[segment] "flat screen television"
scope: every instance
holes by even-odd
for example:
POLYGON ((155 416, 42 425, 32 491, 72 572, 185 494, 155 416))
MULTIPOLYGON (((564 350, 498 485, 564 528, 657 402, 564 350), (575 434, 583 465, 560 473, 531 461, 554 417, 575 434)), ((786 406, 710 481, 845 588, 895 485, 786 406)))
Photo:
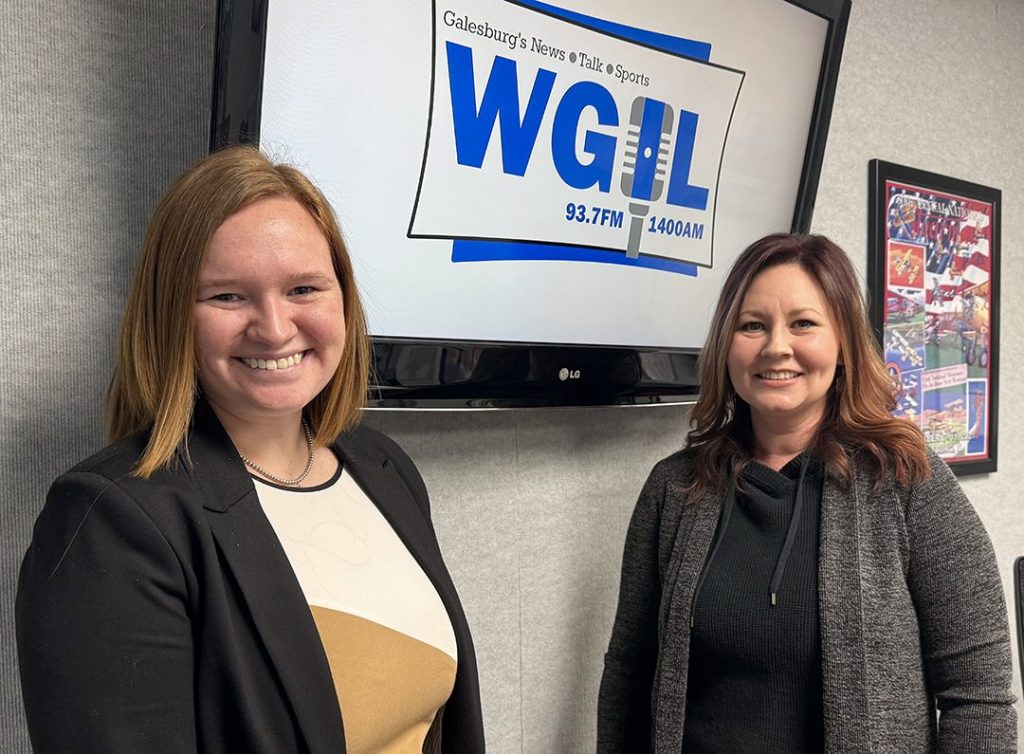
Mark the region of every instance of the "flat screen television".
POLYGON ((848 0, 554 0, 219 0, 210 149, 246 141, 307 171, 333 203, 350 249, 374 344, 376 376, 371 404, 380 407, 494 407, 665 403, 693 400, 698 390, 696 362, 723 278, 735 256, 752 241, 772 231, 809 229, 850 5, 848 0))

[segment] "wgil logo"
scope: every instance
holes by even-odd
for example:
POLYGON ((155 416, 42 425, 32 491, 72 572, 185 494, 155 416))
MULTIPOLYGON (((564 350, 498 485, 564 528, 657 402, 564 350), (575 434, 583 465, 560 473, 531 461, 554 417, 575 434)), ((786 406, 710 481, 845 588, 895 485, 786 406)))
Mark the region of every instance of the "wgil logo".
POLYGON ((420 184, 409 236, 529 243, 529 254, 517 255, 514 243, 497 245, 491 258, 544 258, 545 249, 556 259, 677 263, 711 266, 717 176, 743 73, 667 52, 509 2, 480 3, 456 0, 435 6, 435 50, 430 122, 420 184))

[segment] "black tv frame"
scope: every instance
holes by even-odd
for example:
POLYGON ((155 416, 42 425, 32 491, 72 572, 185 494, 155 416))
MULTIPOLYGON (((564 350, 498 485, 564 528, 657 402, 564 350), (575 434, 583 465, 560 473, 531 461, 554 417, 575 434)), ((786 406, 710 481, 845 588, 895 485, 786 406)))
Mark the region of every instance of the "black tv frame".
MULTIPOLYGON (((368 403, 374 408, 511 408, 515 407, 668 404, 693 402, 698 394, 697 349, 512 342, 373 337, 375 380, 368 403)), ((218 0, 209 151, 237 143, 259 144, 268 0, 218 0)), ((791 231, 809 232, 851 5, 850 0, 780 0, 827 19, 829 24, 791 231)))

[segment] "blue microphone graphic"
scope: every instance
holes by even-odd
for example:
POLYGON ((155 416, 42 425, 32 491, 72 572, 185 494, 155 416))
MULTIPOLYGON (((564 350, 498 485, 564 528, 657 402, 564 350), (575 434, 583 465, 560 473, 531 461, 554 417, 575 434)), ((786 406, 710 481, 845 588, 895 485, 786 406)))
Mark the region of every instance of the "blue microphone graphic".
POLYGON ((671 106, 661 101, 638 95, 632 103, 626 140, 625 156, 620 185, 622 191, 627 198, 640 201, 630 201, 628 207, 631 217, 626 254, 627 258, 638 258, 644 219, 650 211, 650 205, 641 202, 654 202, 660 198, 664 188, 664 181, 669 151, 669 141, 674 125, 674 112, 671 106))

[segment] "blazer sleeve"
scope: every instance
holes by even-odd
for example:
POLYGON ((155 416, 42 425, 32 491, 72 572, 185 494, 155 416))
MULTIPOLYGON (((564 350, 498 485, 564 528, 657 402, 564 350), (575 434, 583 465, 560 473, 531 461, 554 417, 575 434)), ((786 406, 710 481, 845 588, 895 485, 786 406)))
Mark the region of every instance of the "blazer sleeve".
POLYGON ((652 727, 651 708, 652 692, 659 647, 658 620, 662 589, 659 562, 659 538, 661 511, 665 493, 665 482, 657 466, 648 479, 639 497, 628 528, 622 563, 618 604, 600 686, 598 705, 597 750, 600 754, 621 754, 649 751, 652 727))
POLYGON ((24 702, 33 749, 39 754, 73 751, 115 754, 196 752, 193 692, 193 639, 186 607, 187 588, 181 564, 165 538, 137 503, 111 480, 93 473, 70 472, 53 483, 20 572, 16 605, 16 632, 24 702))
POLYGON ((908 513, 909 584, 918 616, 927 681, 939 709, 939 753, 1012 754, 1017 751, 1017 732, 1012 685, 1012 665, 1006 605, 994 550, 981 522, 947 465, 932 453, 932 477, 913 492, 908 513))

